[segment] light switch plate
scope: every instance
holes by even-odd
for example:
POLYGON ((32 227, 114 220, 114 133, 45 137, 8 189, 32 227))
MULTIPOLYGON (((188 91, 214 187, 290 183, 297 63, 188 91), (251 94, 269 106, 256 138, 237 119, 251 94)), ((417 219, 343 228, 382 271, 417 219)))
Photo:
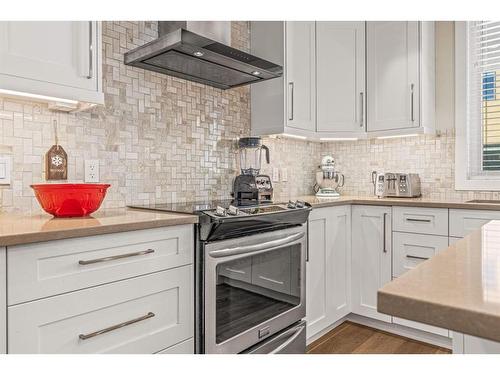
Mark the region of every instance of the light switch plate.
POLYGON ((1 155, 0 158, 0 185, 10 185, 11 183, 12 158, 12 156, 8 155, 1 155))
POLYGON ((100 178, 99 175, 99 160, 85 160, 84 163, 84 172, 85 174, 84 179, 85 183, 98 183, 100 178))
POLYGON ((273 168, 272 181, 275 182, 279 182, 279 169, 275 167, 273 168))

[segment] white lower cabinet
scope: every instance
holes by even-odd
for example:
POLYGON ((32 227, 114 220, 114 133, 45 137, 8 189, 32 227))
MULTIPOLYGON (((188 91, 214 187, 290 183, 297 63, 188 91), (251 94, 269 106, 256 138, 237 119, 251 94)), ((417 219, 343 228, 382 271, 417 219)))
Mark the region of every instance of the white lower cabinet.
POLYGON ((340 206, 315 209, 311 212, 309 220, 309 231, 307 273, 306 309, 307 321, 307 337, 312 337, 328 327, 336 321, 349 314, 351 289, 350 281, 351 261, 351 210, 350 206, 340 206))
POLYGON ((352 206, 352 311, 357 314, 387 322, 392 322, 391 316, 377 312, 377 292, 382 286, 391 281, 391 256, 392 252, 391 229, 391 207, 375 206, 352 206))
POLYGON ((192 338, 187 340, 168 348, 158 352, 155 354, 194 354, 194 339, 192 338))
POLYGON ((188 265, 152 274, 13 306, 8 308, 8 353, 154 353, 193 337, 193 265, 188 265))
POLYGON ((449 209, 449 225, 450 231, 449 235, 452 237, 464 237, 471 232, 477 229, 492 220, 500 220, 500 211, 480 210, 449 209))
POLYGON ((439 236, 411 233, 393 232, 393 277, 398 277, 409 270, 413 269, 419 264, 430 258, 439 252, 448 248, 448 236, 439 236))
POLYGON ((5 354, 7 349, 7 329, 6 306, 6 279, 7 275, 6 270, 6 250, 4 247, 0 247, 0 354, 5 354))
POLYGON ((500 354, 500 342, 493 341, 469 335, 456 332, 452 332, 453 346, 453 354, 500 354))

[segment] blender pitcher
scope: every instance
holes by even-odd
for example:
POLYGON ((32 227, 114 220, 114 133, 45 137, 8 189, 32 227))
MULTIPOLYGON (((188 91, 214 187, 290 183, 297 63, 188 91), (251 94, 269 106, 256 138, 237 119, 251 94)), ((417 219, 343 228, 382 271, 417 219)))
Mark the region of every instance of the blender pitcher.
POLYGON ((265 150, 266 161, 269 165, 270 159, 269 152, 269 148, 261 143, 261 137, 246 137, 244 138, 240 138, 238 144, 240 156, 240 162, 241 174, 255 176, 259 175, 261 167, 261 154, 262 150, 265 150))

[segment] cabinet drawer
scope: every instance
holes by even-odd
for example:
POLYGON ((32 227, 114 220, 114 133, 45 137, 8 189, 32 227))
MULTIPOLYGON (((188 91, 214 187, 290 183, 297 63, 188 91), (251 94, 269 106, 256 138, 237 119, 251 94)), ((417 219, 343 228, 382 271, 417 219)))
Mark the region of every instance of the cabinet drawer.
POLYGON ((448 237, 442 236, 427 235, 408 233, 393 232, 393 277, 398 277, 407 271, 412 269, 422 262, 428 259, 440 251, 448 248, 448 237))
POLYGON ((393 230, 397 231, 415 233, 439 235, 448 236, 448 209, 411 207, 393 207, 393 230))
POLYGON ((157 354, 194 354, 194 339, 192 338, 187 340, 168 348, 156 353, 157 354))
POLYGON ((8 267, 8 304, 11 305, 132 277, 152 272, 159 271, 192 263, 194 240, 193 226, 189 225, 170 227, 61 240, 9 247, 7 251, 8 267))
POLYGON ((193 337, 193 275, 192 264, 174 269, 83 290, 14 306, 8 308, 8 348, 10 353, 154 353, 185 340, 193 337))
POLYGON ((500 220, 500 211, 474 210, 470 210, 450 209, 449 215, 450 219, 450 236, 455 237, 464 237, 471 232, 479 228, 491 220, 500 220))

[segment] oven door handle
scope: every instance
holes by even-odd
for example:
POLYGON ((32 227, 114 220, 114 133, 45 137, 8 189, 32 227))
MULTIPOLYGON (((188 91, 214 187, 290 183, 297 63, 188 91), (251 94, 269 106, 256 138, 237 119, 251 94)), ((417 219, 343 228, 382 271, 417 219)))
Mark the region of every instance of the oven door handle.
POLYGON ((259 244, 247 246, 242 246, 210 251, 209 255, 214 258, 218 258, 255 252, 259 251, 273 248, 289 244, 294 242, 304 237, 305 233, 301 231, 301 233, 294 234, 286 237, 259 244))

